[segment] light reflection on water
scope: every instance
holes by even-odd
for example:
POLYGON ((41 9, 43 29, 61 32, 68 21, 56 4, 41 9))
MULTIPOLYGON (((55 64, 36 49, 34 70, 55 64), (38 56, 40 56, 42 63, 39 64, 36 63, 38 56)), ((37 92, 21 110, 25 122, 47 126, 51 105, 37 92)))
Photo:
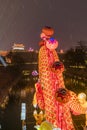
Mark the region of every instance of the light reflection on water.
POLYGON ((1 128, 0 130, 22 130, 21 114, 21 102, 26 102, 27 106, 28 106, 27 108, 29 111, 28 116, 30 116, 30 121, 28 117, 29 122, 28 120, 27 130, 35 130, 34 127, 35 122, 33 118, 33 113, 32 115, 33 111, 32 100, 34 91, 33 90, 32 88, 31 91, 28 92, 27 90, 26 97, 20 97, 21 95, 21 91, 20 94, 19 98, 18 95, 16 99, 16 97, 11 98, 9 101, 7 108, 4 110, 0 110, 0 124, 1 128))
POLYGON ((2 127, 2 130, 21 130, 20 114, 20 104, 18 102, 14 102, 13 100, 11 101, 10 101, 7 107, 3 112, 2 115, 2 119, 1 123, 2 127))

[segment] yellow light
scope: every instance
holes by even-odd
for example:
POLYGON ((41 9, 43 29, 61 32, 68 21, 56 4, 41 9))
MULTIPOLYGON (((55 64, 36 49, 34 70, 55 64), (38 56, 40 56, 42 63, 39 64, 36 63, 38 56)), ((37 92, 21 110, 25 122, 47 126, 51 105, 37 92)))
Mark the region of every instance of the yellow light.
POLYGON ((79 93, 78 95, 78 99, 86 99, 86 94, 82 92, 83 93, 79 93))

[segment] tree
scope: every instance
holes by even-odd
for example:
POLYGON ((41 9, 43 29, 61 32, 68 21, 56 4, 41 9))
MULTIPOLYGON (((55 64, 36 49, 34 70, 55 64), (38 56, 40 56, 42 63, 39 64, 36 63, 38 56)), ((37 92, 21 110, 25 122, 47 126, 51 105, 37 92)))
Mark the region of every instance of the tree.
POLYGON ((87 46, 84 44, 83 43, 81 40, 80 43, 79 41, 77 45, 74 50, 74 48, 72 48, 66 52, 65 57, 65 65, 68 66, 86 66, 87 54, 87 46))

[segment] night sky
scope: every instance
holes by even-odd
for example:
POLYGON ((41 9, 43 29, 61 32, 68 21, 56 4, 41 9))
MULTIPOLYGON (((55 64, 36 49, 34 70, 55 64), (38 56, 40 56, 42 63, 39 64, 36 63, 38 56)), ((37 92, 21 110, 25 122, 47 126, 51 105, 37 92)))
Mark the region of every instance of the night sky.
POLYGON ((40 35, 42 27, 46 26, 50 26, 54 28, 55 32, 54 37, 55 38, 59 41, 59 49, 63 49, 65 50, 70 48, 76 45, 78 41, 87 41, 87 0, 0 0, 0 50, 10 50, 14 42, 18 43, 22 43, 24 44, 26 49, 27 49, 30 47, 35 48, 33 49, 38 49, 39 47, 38 43, 41 39, 40 40, 40 35))

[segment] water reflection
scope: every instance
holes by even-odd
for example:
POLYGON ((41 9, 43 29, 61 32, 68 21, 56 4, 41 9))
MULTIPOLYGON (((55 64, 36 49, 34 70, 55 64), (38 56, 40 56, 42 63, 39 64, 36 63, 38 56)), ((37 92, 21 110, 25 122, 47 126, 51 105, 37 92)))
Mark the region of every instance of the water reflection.
POLYGON ((9 100, 9 103, 6 109, 4 110, 2 110, 2 119, 1 120, 2 130, 21 130, 21 126, 20 122, 21 124, 20 119, 20 106, 19 102, 15 102, 14 100, 9 100))
POLYGON ((0 111, 0 127, 1 127, 0 129, 3 130, 22 130, 22 126, 21 115, 21 103, 24 102, 26 103, 26 107, 28 107, 26 109, 27 113, 26 111, 27 116, 26 121, 27 130, 35 130, 34 127, 35 121, 33 117, 33 108, 32 101, 34 90, 33 88, 29 89, 26 89, 22 90, 21 89, 19 93, 14 92, 14 94, 12 95, 10 95, 9 103, 8 104, 6 108, 7 109, 1 110, 0 111))

